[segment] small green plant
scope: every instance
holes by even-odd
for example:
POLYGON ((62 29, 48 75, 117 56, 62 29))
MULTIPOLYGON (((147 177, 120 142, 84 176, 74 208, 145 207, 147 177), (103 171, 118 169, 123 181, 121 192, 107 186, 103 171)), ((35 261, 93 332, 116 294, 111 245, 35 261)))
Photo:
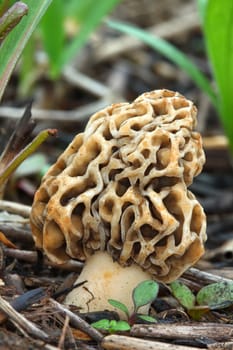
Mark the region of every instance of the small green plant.
POLYGON ((171 292, 173 295, 186 310, 190 317, 196 320, 200 320, 203 315, 207 312, 213 310, 222 309, 233 305, 233 282, 221 282, 210 284, 200 289, 196 296, 193 293, 189 288, 177 280, 171 283, 170 286, 171 292))
POLYGON ((92 326, 97 329, 102 329, 100 330, 106 331, 110 333, 113 333, 121 331, 129 331, 131 327, 127 321, 119 320, 120 321, 113 320, 103 319, 96 322, 92 323, 92 326))
POLYGON ((128 308, 124 304, 117 300, 111 299, 108 300, 109 304, 125 313, 127 321, 119 321, 103 319, 92 324, 93 327, 104 330, 109 332, 124 331, 128 331, 138 318, 139 319, 149 322, 156 322, 156 319, 148 315, 144 315, 139 313, 138 311, 141 307, 150 303, 156 299, 158 293, 159 287, 155 281, 151 280, 147 280, 138 284, 133 291, 132 296, 134 307, 134 311, 130 316, 128 308))
POLYGON ((226 135, 228 136, 230 149, 233 155, 233 101, 232 97, 233 85, 233 52, 232 48, 233 36, 233 27, 232 22, 233 8, 233 4, 232 0, 197 0, 200 16, 202 20, 204 37, 207 49, 209 60, 213 70, 213 74, 216 84, 216 88, 212 86, 211 82, 187 56, 170 43, 149 33, 144 30, 131 25, 115 21, 107 21, 109 26, 119 31, 136 37, 162 54, 176 64, 188 74, 200 89, 202 89, 209 97, 212 103, 215 107, 221 119, 226 135))

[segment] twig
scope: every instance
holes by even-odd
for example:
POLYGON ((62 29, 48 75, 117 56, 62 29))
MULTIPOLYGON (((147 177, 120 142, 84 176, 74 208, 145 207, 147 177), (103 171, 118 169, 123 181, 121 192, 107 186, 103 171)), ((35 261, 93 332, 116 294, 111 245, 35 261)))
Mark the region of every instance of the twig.
POLYGON ((226 278, 233 280, 233 270, 230 266, 229 268, 215 268, 217 269, 212 268, 208 268, 208 272, 214 274, 215 276, 215 274, 220 276, 226 278))
MULTIPOLYGON (((180 34, 191 30, 199 26, 199 18, 197 12, 193 12, 185 14, 179 17, 176 17, 160 24, 147 29, 147 32, 161 38, 168 39, 180 35, 180 34)), ((98 62, 102 61, 107 60, 124 52, 129 52, 134 49, 141 47, 143 44, 140 40, 128 35, 123 35, 118 38, 114 40, 112 39, 101 45, 96 49, 94 60, 98 62)))
MULTIPOLYGON (((16 259, 22 260, 32 264, 36 264, 38 261, 38 255, 36 251, 32 251, 19 249, 13 249, 4 247, 4 252, 7 257, 10 257, 16 259)), ((83 263, 79 261, 73 260, 72 259, 62 264, 58 264, 51 262, 45 255, 43 259, 43 263, 45 266, 49 266, 63 270, 77 272, 81 270, 83 266, 83 263)))
POLYGON ((227 148, 229 144, 228 139, 223 135, 217 135, 215 136, 203 137, 203 145, 205 149, 217 149, 215 148, 222 149, 227 149, 227 148))
POLYGON ((17 327, 21 328, 29 334, 34 337, 42 340, 47 341, 49 340, 49 336, 45 332, 41 330, 37 327, 31 322, 29 321, 22 315, 16 311, 14 309, 11 305, 0 296, 0 307, 8 316, 10 320, 14 322, 14 323, 17 327))
POLYGON ((30 244, 32 245, 34 243, 33 240, 32 235, 30 231, 23 227, 23 225, 17 225, 17 223, 11 222, 7 222, 3 221, 5 222, 0 222, 0 231, 4 232, 5 235, 11 240, 13 239, 21 243, 30 244))
POLYGON ((36 251, 30 251, 19 249, 4 248, 4 252, 7 257, 10 257, 16 259, 22 260, 32 264, 35 264, 38 260, 38 255, 36 251))
MULTIPOLYGON (((29 306, 40 301, 40 300, 46 296, 45 289, 44 289, 41 287, 31 290, 30 290, 17 297, 10 302, 10 304, 14 309, 14 310, 18 312, 23 310, 27 308, 29 306)), ((6 321, 7 316, 6 314, 2 312, 2 314, 0 311, 0 324, 1 324, 6 321)))
POLYGON ((177 324, 173 324, 165 325, 167 324, 144 325, 136 324, 131 328, 130 334, 137 337, 144 337, 166 339, 194 339, 207 338, 220 341, 229 340, 233 337, 233 330, 232 325, 228 324, 212 323, 194 323, 184 324, 181 323, 177 324))
POLYGON ((232 350, 233 348, 233 342, 226 342, 222 343, 219 343, 209 344, 208 347, 209 350, 232 350))
POLYGON ((69 321, 69 316, 66 315, 65 321, 63 327, 59 341, 58 345, 59 349, 62 349, 64 344, 65 339, 67 330, 68 328, 69 323, 70 319, 69 321))
POLYGON ((49 266, 63 270, 75 272, 80 272, 83 266, 83 262, 78 261, 71 259, 69 260, 65 263, 61 264, 57 264, 52 262, 45 256, 43 261, 45 265, 49 266))
POLYGON ((125 336, 117 335, 109 335, 104 338, 101 344, 101 348, 108 350, 146 350, 150 349, 151 350, 200 350, 200 348, 194 347, 184 346, 165 343, 154 341, 147 340, 125 336))
POLYGON ((13 214, 21 215, 22 216, 26 218, 29 218, 31 210, 31 207, 18 203, 4 200, 0 200, 0 210, 4 210, 13 214))
POLYGON ((58 310, 63 314, 67 315, 69 317, 72 324, 75 327, 89 335, 92 339, 98 342, 100 342, 101 341, 103 337, 101 333, 92 327, 84 320, 80 317, 72 312, 66 307, 57 302, 53 299, 50 299, 50 303, 58 310))
POLYGON ((82 89, 87 91, 99 97, 103 97, 109 95, 110 93, 110 89, 106 86, 98 81, 91 78, 75 69, 75 68, 69 65, 65 67, 62 73, 68 82, 74 85, 82 88, 82 89))
POLYGON ((200 282, 198 283, 206 284, 218 282, 223 282, 232 283, 232 280, 227 278, 221 277, 207 272, 201 271, 195 268, 191 268, 185 272, 182 276, 183 279, 183 277, 189 279, 187 280, 192 280, 200 282))
MULTIPOLYGON (((33 119, 38 121, 55 122, 61 123, 66 122, 86 122, 87 120, 92 114, 105 107, 110 103, 111 103, 108 96, 107 97, 99 100, 95 102, 90 103, 71 111, 61 110, 51 110, 39 109, 33 108, 32 111, 33 119)), ((16 108, 12 107, 2 106, 0 109, 0 117, 4 118, 19 119, 24 109, 20 108, 16 108)))

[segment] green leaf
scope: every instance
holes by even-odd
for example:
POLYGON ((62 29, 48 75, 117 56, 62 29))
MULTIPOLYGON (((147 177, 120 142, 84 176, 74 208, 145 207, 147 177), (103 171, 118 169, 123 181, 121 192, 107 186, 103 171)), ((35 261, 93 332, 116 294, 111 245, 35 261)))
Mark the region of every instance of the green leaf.
POLYGON ((204 27, 205 38, 207 47, 207 51, 210 59, 213 70, 213 72, 219 91, 219 105, 220 114, 225 131, 229 139, 231 151, 233 152, 233 100, 232 96, 233 86, 233 27, 232 23, 233 15, 233 0, 227 0, 222 1, 216 0, 209 0, 207 6, 204 27))
POLYGON ((181 305, 187 309, 194 307, 195 303, 195 297, 191 290, 186 286, 180 282, 179 281, 175 281, 170 284, 170 286, 171 290, 174 297, 179 301, 181 305))
POLYGON ((101 320, 100 320, 91 324, 92 326, 93 327, 97 329, 101 329, 103 330, 111 332, 109 333, 120 331, 127 331, 131 328, 127 321, 119 321, 113 320, 103 319, 101 320))
POLYGON ((42 39, 44 47, 49 58, 50 66, 50 72, 52 77, 56 77, 60 69, 59 62, 61 56, 64 48, 65 42, 64 16, 65 6, 64 0, 55 0, 51 5, 46 12, 41 22, 40 26, 42 35, 42 39))
POLYGON ((109 304, 118 309, 122 311, 126 314, 127 317, 129 317, 129 313, 128 309, 124 304, 119 301, 112 299, 108 299, 109 304))
POLYGON ((1 99, 8 81, 16 64, 16 63, 22 52, 31 35, 36 27, 38 23, 50 4, 52 0, 27 0, 23 1, 28 5, 29 10, 28 15, 24 17, 18 25, 8 34, 0 48, 0 101, 1 99))
POLYGON ((145 321, 153 323, 157 323, 157 320, 153 317, 147 315, 143 315, 137 314, 137 317, 145 321))
POLYGON ((120 320, 122 321, 117 321, 111 320, 110 323, 109 331, 111 332, 120 331, 127 331, 131 329, 130 324, 129 326, 128 322, 124 321, 120 320))
MULTIPOLYGON (((60 61, 60 71, 63 66, 67 64, 77 53, 80 48, 84 45, 87 39, 90 34, 97 26, 106 14, 112 10, 117 4, 120 0, 102 0, 98 2, 98 7, 96 4, 96 0, 91 0, 93 1, 88 1, 85 7, 85 11, 82 12, 82 21, 80 24, 80 29, 78 34, 76 38, 69 44, 64 48, 60 61)), ((79 2, 77 0, 77 7, 79 2)))
POLYGON ((147 280, 138 284, 138 285, 133 291, 133 296, 132 294, 134 304, 135 312, 137 312, 138 308, 151 302, 156 298, 159 290, 159 284, 152 280, 147 280))
POLYGON ((233 282, 217 282, 219 283, 214 283, 206 286, 204 287, 198 292, 197 297, 197 303, 200 305, 207 305, 211 308, 223 308, 233 304, 233 282))
POLYGON ((91 326, 97 329, 107 330, 108 332, 110 325, 110 321, 107 319, 104 319, 100 320, 91 324, 91 326))
POLYGON ((151 47, 169 59, 186 72, 190 76, 197 86, 207 93, 213 105, 217 108, 218 104, 217 98, 215 92, 212 87, 210 83, 205 76, 191 61, 187 56, 168 42, 149 33, 142 29, 136 27, 132 25, 128 25, 117 21, 108 20, 107 23, 110 27, 122 32, 133 36, 137 38, 151 47))

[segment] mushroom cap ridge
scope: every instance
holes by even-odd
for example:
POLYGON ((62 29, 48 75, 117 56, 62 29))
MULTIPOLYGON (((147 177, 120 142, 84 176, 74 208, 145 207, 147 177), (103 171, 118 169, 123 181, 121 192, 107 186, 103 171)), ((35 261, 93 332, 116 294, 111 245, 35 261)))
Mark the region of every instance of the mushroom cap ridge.
POLYGON ((31 225, 36 247, 42 248, 52 261, 62 263, 70 259, 84 260, 99 250, 107 250, 123 267, 135 263, 152 274, 155 279, 166 282, 174 280, 198 260, 204 251, 204 243, 206 239, 206 218, 202 208, 194 196, 187 188, 202 169, 205 159, 200 134, 194 131, 197 110, 193 103, 178 93, 167 90, 156 90, 139 96, 132 104, 124 103, 114 104, 98 112, 91 117, 83 133, 78 134, 43 178, 41 185, 35 195, 31 215, 31 225))

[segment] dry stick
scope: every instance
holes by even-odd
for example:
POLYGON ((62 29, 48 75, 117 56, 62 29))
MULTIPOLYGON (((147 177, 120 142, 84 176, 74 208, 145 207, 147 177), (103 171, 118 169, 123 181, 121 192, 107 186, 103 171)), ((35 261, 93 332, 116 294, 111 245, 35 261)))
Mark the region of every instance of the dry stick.
POLYGON ((66 307, 57 302, 53 299, 50 299, 50 303, 63 314, 67 315, 69 317, 72 324, 75 327, 89 335, 92 339, 98 342, 99 342, 102 340, 103 336, 101 333, 92 327, 84 320, 80 317, 72 312, 66 307))
POLYGON ((0 200, 0 210, 4 210, 13 214, 21 215, 22 216, 26 218, 30 217, 31 207, 29 206, 18 203, 4 200, 0 200))
MULTIPOLYGON (((38 255, 36 251, 21 250, 19 249, 4 248, 4 252, 7 257, 9 257, 21 260, 28 262, 32 264, 36 264, 38 261, 38 255)), ((83 266, 83 263, 79 261, 73 260, 72 259, 62 264, 58 264, 54 263, 51 261, 45 256, 44 255, 43 263, 44 265, 53 267, 58 268, 64 270, 77 272, 81 270, 83 266)))
POLYGON ((114 335, 110 335, 105 337, 101 343, 101 347, 104 349, 109 350, 200 350, 200 348, 194 347, 184 346, 165 343, 154 341, 145 340, 137 338, 127 337, 129 336, 114 335))
POLYGON ((232 282, 233 278, 233 269, 231 267, 227 268, 223 268, 225 267, 221 268, 215 268, 217 269, 212 268, 208 268, 208 273, 212 273, 211 274, 220 276, 226 278, 231 279, 232 282))
MULTIPOLYGON (((33 108, 32 111, 33 119, 38 121, 55 122, 63 123, 64 122, 86 122, 91 115, 101 109, 109 105, 109 100, 108 96, 105 98, 99 99, 98 101, 90 103, 71 111, 64 110, 51 110, 39 109, 33 108)), ((21 108, 17 108, 4 106, 0 108, 0 117, 6 118, 17 119, 22 115, 23 109, 21 108)))
POLYGON ((6 301, 0 296, 0 307, 8 316, 11 321, 13 321, 16 326, 23 329, 25 331, 30 335, 36 338, 40 339, 44 341, 48 341, 49 340, 49 336, 45 332, 41 330, 37 327, 31 322, 27 320, 24 316, 19 313, 6 301))
POLYGON ((209 350, 232 350, 233 348, 233 342, 226 342, 222 343, 219 343, 209 344, 208 347, 209 350))
POLYGON ((203 137, 203 147, 206 149, 226 149, 229 145, 229 143, 227 137, 223 135, 218 135, 214 136, 209 136, 203 137))
POLYGON ((38 255, 36 251, 30 251, 18 249, 4 248, 4 252, 7 257, 10 257, 16 259, 22 260, 27 262, 33 264, 37 263, 38 259, 38 255))
POLYGON ((30 244, 32 245, 34 241, 33 240, 31 232, 25 227, 20 223, 20 225, 19 225, 13 221, 9 222, 0 222, 0 231, 4 232, 8 239, 12 240, 13 239, 21 243, 30 244))
MULTIPOLYGON (((183 33, 191 30, 197 27, 200 23, 199 18, 197 12, 193 12, 185 14, 179 17, 176 17, 167 21, 147 29, 147 32, 161 38, 168 39, 172 37, 177 36, 183 33)), ((143 46, 143 42, 131 36, 127 35, 122 35, 121 37, 114 40, 112 39, 108 41, 104 44, 99 46, 96 50, 94 60, 98 62, 102 61, 107 60, 124 52, 129 52, 132 50, 143 46)))
POLYGON ((232 280, 227 278, 222 277, 217 275, 212 274, 207 272, 201 271, 195 268, 191 268, 185 272, 182 276, 182 278, 186 278, 187 280, 196 281, 203 284, 207 284, 219 282, 225 282, 229 283, 230 281, 232 284, 232 280))
POLYGON ((103 97, 105 96, 110 95, 111 91, 108 87, 98 81, 91 78, 86 75, 81 73, 76 69, 73 67, 69 65, 64 68, 62 73, 68 82, 74 85, 82 88, 82 89, 87 91, 99 97, 103 97))
POLYGON ((233 329, 232 325, 228 324, 210 323, 196 323, 184 324, 180 323, 178 324, 165 324, 145 325, 135 324, 132 328, 130 332, 131 335, 138 337, 160 338, 163 339, 194 339, 207 338, 220 341, 228 340, 233 339, 233 329))
POLYGON ((65 321, 63 327, 59 341, 58 346, 58 348, 62 349, 64 347, 64 343, 68 327, 70 319, 69 320, 69 316, 66 315, 65 321))
POLYGON ((63 270, 74 272, 80 272, 80 271, 83 267, 84 263, 76 260, 71 259, 66 262, 62 264, 58 264, 51 261, 45 256, 44 255, 43 263, 44 265, 49 266, 63 270))

